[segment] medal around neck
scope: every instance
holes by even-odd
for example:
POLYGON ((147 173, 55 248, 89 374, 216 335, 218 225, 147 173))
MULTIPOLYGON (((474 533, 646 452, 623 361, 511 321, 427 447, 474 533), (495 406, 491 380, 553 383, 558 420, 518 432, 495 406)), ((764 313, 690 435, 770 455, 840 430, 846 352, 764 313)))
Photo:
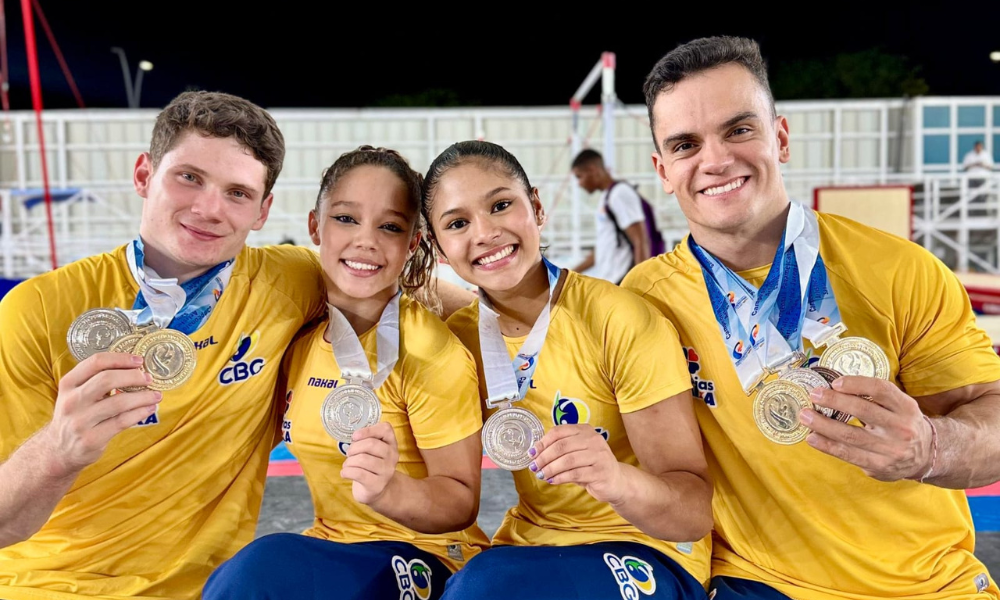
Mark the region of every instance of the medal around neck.
POLYGON ((117 309, 98 308, 86 311, 74 320, 67 333, 67 341, 70 352, 78 361, 82 361, 96 353, 108 351, 112 344, 121 337, 133 332, 134 328, 128 317, 117 309))
POLYGON ((398 360, 399 352, 399 304, 401 292, 397 292, 383 310, 376 328, 376 339, 377 369, 373 373, 366 353, 357 335, 347 319, 334 305, 328 303, 330 340, 333 357, 347 383, 339 386, 328 394, 321 408, 320 418, 327 433, 338 442, 351 443, 354 432, 378 423, 382 415, 381 403, 375 391, 388 377, 398 360))
POLYGON ((497 466, 509 471, 515 471, 527 468, 532 459, 528 452, 531 447, 544 436, 544 428, 537 416, 525 409, 507 404, 487 420, 483 428, 482 439, 484 450, 497 466))
POLYGON ((757 395, 753 404, 754 419, 760 431, 771 441, 783 445, 790 445, 802 442, 810 431, 798 421, 799 413, 806 408, 814 408, 806 390, 802 385, 783 379, 777 379, 766 384, 757 395))
POLYGON ((551 307, 553 296, 561 275, 560 269, 544 258, 542 259, 549 285, 549 300, 544 306, 515 357, 511 359, 498 322, 498 315, 481 289, 479 296, 479 319, 480 351, 483 363, 483 370, 488 394, 485 402, 488 409, 501 408, 485 422, 482 432, 483 451, 501 468, 511 471, 524 469, 532 462, 528 451, 544 434, 544 428, 538 417, 526 409, 511 406, 526 396, 538 363, 551 320, 551 307))
POLYGON ((347 384, 339 386, 326 396, 321 411, 321 419, 324 427, 328 434, 340 443, 351 443, 354 431, 374 425, 380 421, 382 412, 380 401, 371 386, 370 382, 359 379, 351 379, 347 384))

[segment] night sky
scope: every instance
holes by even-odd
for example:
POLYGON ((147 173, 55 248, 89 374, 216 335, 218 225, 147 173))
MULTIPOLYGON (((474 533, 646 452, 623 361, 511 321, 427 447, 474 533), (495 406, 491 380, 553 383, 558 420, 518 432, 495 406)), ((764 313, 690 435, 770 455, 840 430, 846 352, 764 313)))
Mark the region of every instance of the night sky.
MULTIPOLYGON (((791 12, 766 3, 741 3, 739 12, 721 7, 706 14, 680 16, 677 3, 612 3, 636 7, 614 15, 595 14, 560 3, 549 18, 511 4, 472 2, 457 11, 422 2, 418 9, 399 10, 377 2, 360 3, 246 2, 170 0, 154 3, 87 0, 39 0, 88 107, 127 107, 120 60, 110 49, 116 45, 126 50, 133 76, 138 60, 150 60, 156 67, 144 77, 140 105, 156 109, 187 88, 217 90, 242 95, 268 108, 386 106, 418 96, 446 104, 470 106, 564 105, 605 49, 618 54, 617 95, 626 103, 642 103, 641 83, 656 60, 677 44, 703 35, 743 35, 757 39, 772 69, 786 61, 826 57, 878 47, 886 52, 906 56, 927 82, 931 95, 1000 95, 1000 63, 990 62, 989 53, 1000 48, 1000 2, 989 9, 969 3, 943 4, 924 9, 875 9, 836 4, 801 3, 791 12)), ((31 109, 20 0, 4 0, 12 109, 31 109)), ((46 109, 77 106, 40 23, 36 23, 46 109)), ((587 100, 598 101, 598 85, 587 100)))

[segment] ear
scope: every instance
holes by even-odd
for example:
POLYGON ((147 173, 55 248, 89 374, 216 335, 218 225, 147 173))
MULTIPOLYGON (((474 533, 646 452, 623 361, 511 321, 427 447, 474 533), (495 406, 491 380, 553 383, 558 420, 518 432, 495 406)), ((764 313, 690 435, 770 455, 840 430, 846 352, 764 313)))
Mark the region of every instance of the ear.
POLYGON ((147 198, 151 179, 154 171, 149 152, 144 152, 138 158, 134 166, 133 179, 134 188, 139 196, 143 198, 147 198))
POLYGON ((789 162, 790 158, 789 131, 789 126, 787 120, 784 116, 778 116, 775 122, 775 127, 778 147, 779 163, 785 163, 789 162))
POLYGON ((431 246, 433 246, 437 254, 444 263, 448 264, 447 258, 433 232, 428 228, 426 235, 427 240, 431 246))
POLYGON ((652 162, 658 178, 660 179, 662 188, 666 194, 673 194, 674 190, 673 186, 668 177, 667 165, 658 151, 651 154, 652 162))
POLYGON ((315 209, 308 212, 308 229, 310 238, 314 244, 320 246, 319 224, 317 211, 315 209))
POLYGON ((418 230, 411 239, 408 249, 408 257, 414 253, 418 246, 420 242, 422 235, 421 231, 418 230))
POLYGON ((532 187, 530 200, 535 217, 537 226, 541 229, 544 225, 547 219, 547 217, 539 197, 539 191, 537 187, 532 187))
POLYGON ((271 193, 262 201, 259 216, 251 228, 254 231, 259 231, 264 225, 269 215, 269 211, 273 201, 273 193, 271 193))

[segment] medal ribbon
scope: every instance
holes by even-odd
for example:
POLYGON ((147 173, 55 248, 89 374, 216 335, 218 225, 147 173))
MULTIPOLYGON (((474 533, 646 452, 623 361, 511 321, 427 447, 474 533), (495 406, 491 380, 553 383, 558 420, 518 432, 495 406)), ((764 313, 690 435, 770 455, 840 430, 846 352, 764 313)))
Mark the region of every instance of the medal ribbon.
POLYGON ((342 377, 348 380, 361 379, 375 389, 382 384, 394 368, 399 356, 399 306, 401 291, 397 292, 383 310, 376 328, 376 340, 377 364, 376 371, 373 375, 367 355, 357 335, 344 315, 331 304, 327 303, 330 320, 329 330, 334 358, 341 372, 342 377))
POLYGON ((768 273, 759 290, 697 245, 693 237, 689 237, 689 246, 701 266, 715 317, 745 392, 749 394, 772 372, 802 357, 802 337, 813 342, 832 333, 834 326, 840 323, 840 314, 824 264, 819 254, 819 228, 815 213, 796 202, 791 202, 785 228, 768 273))
POLYGON ((178 284, 177 278, 162 278, 150 267, 144 265, 143 243, 140 237, 127 246, 127 257, 130 270, 140 289, 131 311, 122 311, 128 314, 134 324, 146 325, 152 322, 160 329, 170 328, 189 335, 195 332, 207 321, 231 277, 235 260, 230 260, 215 266, 207 272, 182 284, 178 284))
POLYGON ((507 402, 515 402, 524 398, 530 385, 531 378, 537 367, 540 353, 545 340, 551 319, 551 300, 560 276, 560 269, 543 257, 542 261, 547 273, 549 284, 549 301, 546 303, 514 359, 511 361, 498 321, 498 316, 482 289, 479 290, 479 325, 480 347, 488 394, 486 404, 489 409, 507 402))

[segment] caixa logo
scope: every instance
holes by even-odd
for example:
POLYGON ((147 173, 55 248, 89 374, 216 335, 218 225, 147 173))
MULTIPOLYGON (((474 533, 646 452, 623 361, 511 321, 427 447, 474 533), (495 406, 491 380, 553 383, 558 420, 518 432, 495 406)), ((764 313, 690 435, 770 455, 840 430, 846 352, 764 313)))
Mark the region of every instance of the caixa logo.
POLYGON ((259 331, 255 331, 251 335, 241 334, 236 350, 225 367, 220 371, 218 379, 221 385, 228 385, 244 381, 260 373, 266 363, 265 358, 251 358, 250 354, 254 351, 259 341, 260 336, 259 331))

